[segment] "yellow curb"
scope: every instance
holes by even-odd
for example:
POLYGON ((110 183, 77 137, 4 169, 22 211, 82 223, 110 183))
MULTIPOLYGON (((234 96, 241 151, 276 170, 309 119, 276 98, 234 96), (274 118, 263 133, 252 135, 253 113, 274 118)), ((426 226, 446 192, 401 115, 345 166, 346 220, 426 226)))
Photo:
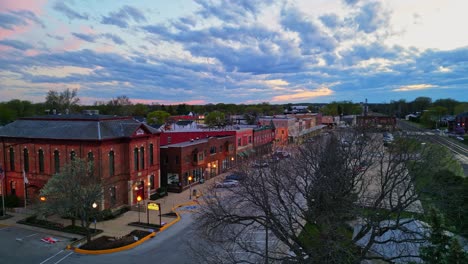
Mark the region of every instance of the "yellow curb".
POLYGON ((74 248, 74 252, 82 254, 95 254, 93 255, 102 254, 107 254, 114 253, 130 249, 135 247, 141 244, 156 235, 156 232, 152 232, 152 233, 133 243, 122 247, 110 249, 100 250, 86 250, 78 248, 74 248))
MULTIPOLYGON (((91 254, 95 255, 102 254, 108 254, 122 251, 130 249, 135 247, 141 244, 146 241, 150 238, 156 236, 156 232, 152 232, 152 233, 136 242, 122 247, 110 249, 100 250, 86 250, 78 248, 74 248, 70 245, 66 245, 66 249, 73 249, 75 253, 86 254, 91 254)), ((175 209, 176 209, 183 206, 192 205, 198 204, 198 202, 192 201, 184 203, 174 206, 171 210, 177 215, 176 219, 165 225, 159 229, 159 233, 165 230, 176 223, 181 220, 180 214, 175 211, 175 209)))

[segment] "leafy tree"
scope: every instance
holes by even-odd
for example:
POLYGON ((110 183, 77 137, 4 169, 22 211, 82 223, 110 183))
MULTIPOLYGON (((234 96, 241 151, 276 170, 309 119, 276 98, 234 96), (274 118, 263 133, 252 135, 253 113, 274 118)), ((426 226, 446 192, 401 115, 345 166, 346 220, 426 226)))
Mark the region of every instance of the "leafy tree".
POLYGON ((140 103, 136 104, 133 107, 132 115, 135 116, 146 116, 148 112, 149 108, 148 106, 140 103))
POLYGON ((421 117, 421 121, 426 127, 430 127, 430 128, 434 127, 438 127, 438 123, 439 123, 442 116, 446 114, 447 114, 447 108, 440 106, 436 106, 428 108, 421 117))
POLYGON ((178 106, 177 104, 176 111, 177 115, 187 115, 189 111, 187 109, 187 105, 185 104, 179 104, 178 106))
POLYGON ((443 107, 447 109, 447 114, 449 114, 453 115, 454 113, 455 108, 459 103, 459 102, 453 99, 448 98, 446 99, 439 99, 435 101, 434 101, 432 105, 435 106, 443 107))
POLYGON ((0 103, 0 124, 6 124, 12 122, 17 119, 17 113, 9 107, 8 106, 8 105, 4 103, 0 103))
POLYGON ((147 123, 153 125, 153 124, 157 124, 160 125, 165 123, 170 116, 170 114, 164 111, 158 110, 159 111, 155 111, 148 113, 147 118, 147 123))
POLYGON ((219 111, 214 111, 209 113, 205 116, 205 124, 206 124, 210 127, 218 127, 226 125, 225 114, 219 111))
POLYGON ((47 93, 45 105, 51 110, 56 109, 60 113, 65 113, 67 110, 72 112, 78 108, 78 104, 80 100, 77 96, 78 89, 69 90, 71 89, 67 89, 59 93, 58 91, 51 90, 47 93))
POLYGON ((411 103, 412 107, 412 112, 421 112, 421 113, 429 107, 430 107, 431 103, 432 103, 432 99, 428 97, 418 97, 411 103))
POLYGON ((45 197, 46 201, 42 205, 41 210, 47 213, 56 213, 62 216, 67 216, 72 218, 72 225, 75 219, 80 219, 82 227, 86 228, 87 232, 87 240, 90 241, 90 232, 89 227, 91 223, 90 219, 95 209, 91 207, 93 203, 97 203, 102 199, 103 191, 103 185, 100 177, 94 173, 93 163, 77 158, 64 166, 60 173, 55 174, 40 191, 40 195, 45 197))
POLYGON ((457 104, 454 109, 454 114, 457 115, 461 113, 468 112, 468 103, 459 103, 461 104, 457 104))
POLYGON ((429 214, 430 226, 430 230, 429 245, 421 248, 420 251, 420 256, 424 263, 431 264, 439 264, 444 263, 448 264, 457 263, 468 263, 468 255, 460 246, 458 241, 455 237, 451 238, 449 236, 445 230, 444 218, 433 208, 431 208, 429 214))

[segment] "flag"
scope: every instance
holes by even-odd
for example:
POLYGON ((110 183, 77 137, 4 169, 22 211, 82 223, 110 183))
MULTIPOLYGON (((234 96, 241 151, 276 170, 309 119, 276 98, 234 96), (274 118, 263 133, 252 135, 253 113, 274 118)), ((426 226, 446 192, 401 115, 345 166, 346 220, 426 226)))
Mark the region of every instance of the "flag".
POLYGON ((25 170, 23 168, 23 174, 24 182, 25 184, 29 184, 29 182, 26 176, 25 170))

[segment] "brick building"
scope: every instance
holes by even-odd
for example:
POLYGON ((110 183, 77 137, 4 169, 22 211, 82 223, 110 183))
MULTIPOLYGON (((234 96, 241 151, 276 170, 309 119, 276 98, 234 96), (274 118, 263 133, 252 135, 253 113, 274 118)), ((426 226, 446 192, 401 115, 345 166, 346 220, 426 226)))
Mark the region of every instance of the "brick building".
POLYGON ((190 140, 162 146, 160 150, 161 156, 161 186, 167 186, 169 191, 179 192, 189 187, 189 176, 194 177, 190 184, 198 183, 211 178, 233 167, 236 161, 235 158, 236 153, 235 146, 235 135, 226 136, 195 138, 190 140))
POLYGON ((26 198, 31 201, 37 198, 39 191, 54 174, 59 172, 62 167, 76 157, 94 162, 96 176, 101 177, 105 186, 104 195, 99 208, 114 208, 124 205, 131 205, 136 203, 136 195, 142 195, 145 199, 160 186, 159 149, 159 131, 144 124, 138 122, 129 117, 119 117, 94 114, 81 114, 79 115, 55 115, 23 118, 0 128, 0 163, 5 172, 4 182, 7 194, 14 194, 22 199, 26 198), (28 180, 29 184, 24 184, 23 169, 28 180))

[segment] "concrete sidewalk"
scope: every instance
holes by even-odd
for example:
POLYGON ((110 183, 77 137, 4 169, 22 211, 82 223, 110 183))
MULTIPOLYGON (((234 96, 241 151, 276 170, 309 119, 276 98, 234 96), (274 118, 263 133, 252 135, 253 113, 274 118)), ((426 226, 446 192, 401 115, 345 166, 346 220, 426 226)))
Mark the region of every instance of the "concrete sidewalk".
MULTIPOLYGON (((135 229, 148 230, 144 228, 127 225, 132 222, 138 222, 147 223, 147 214, 143 210, 139 213, 138 211, 129 211, 112 220, 97 222, 96 224, 92 223, 90 227, 99 229, 104 231, 97 236, 107 235, 106 236, 118 237, 126 235, 135 229)), ((144 207, 149 202, 153 202, 160 203, 162 217, 161 222, 168 224, 176 220, 176 216, 168 216, 167 214, 172 213, 172 210, 175 206, 196 200, 196 197, 192 196, 190 201, 190 188, 180 193, 170 193, 166 196, 155 201, 148 200, 142 201, 140 206, 144 207)), ((7 212, 8 215, 12 215, 11 218, 0 220, 0 226, 18 226, 22 228, 34 230, 40 230, 49 233, 66 237, 75 238, 81 238, 81 236, 72 234, 34 227, 26 225, 18 224, 17 221, 21 220, 35 213, 31 210, 18 208, 15 212, 7 212)), ((205 191, 217 181, 222 181, 227 173, 223 173, 209 180, 202 184, 196 184, 192 185, 192 194, 194 189, 199 193, 205 193, 205 191)), ((64 219, 58 216, 54 215, 47 218, 47 220, 58 223, 60 223, 66 226, 71 224, 71 220, 64 219)), ((160 224, 159 212, 150 210, 149 213, 149 222, 152 224, 160 224)), ((76 225, 80 225, 80 221, 76 221, 76 225)))

